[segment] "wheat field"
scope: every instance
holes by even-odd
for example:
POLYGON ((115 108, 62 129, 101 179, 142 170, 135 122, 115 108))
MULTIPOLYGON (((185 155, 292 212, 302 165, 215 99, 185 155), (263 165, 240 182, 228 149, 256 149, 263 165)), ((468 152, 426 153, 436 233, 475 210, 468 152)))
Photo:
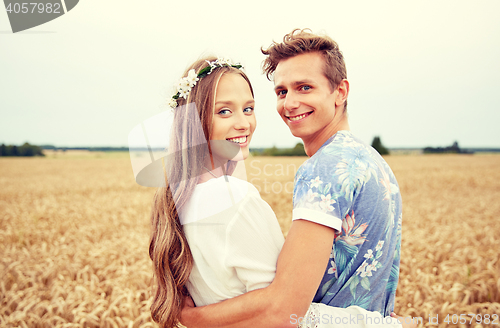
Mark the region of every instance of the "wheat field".
MULTIPOLYGON (((154 189, 135 185, 130 162, 125 155, 110 155, 101 153, 96 155, 53 154, 47 158, 1 158, 0 166, 0 327, 155 327, 149 312, 152 270, 148 255, 149 213, 154 189)), ((500 155, 422 155, 418 156, 386 156, 398 180, 403 198, 403 229, 401 271, 395 310, 398 314, 423 318, 419 327, 499 327, 500 303, 500 221, 497 216, 500 212, 500 155)), ((248 179, 258 187, 262 196, 275 211, 285 236, 290 226, 292 205, 293 175, 305 158, 251 157, 247 162, 248 179)))

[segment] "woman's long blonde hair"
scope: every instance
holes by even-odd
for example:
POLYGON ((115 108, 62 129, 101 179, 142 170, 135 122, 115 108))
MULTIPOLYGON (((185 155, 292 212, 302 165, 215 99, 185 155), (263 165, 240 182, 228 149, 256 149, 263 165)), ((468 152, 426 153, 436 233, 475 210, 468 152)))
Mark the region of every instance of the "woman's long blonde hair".
MULTIPOLYGON (((154 294, 151 309, 151 314, 154 321, 166 328, 176 327, 179 322, 184 298, 188 293, 186 286, 193 264, 193 258, 179 218, 178 210, 189 200, 197 183, 196 178, 200 174, 208 154, 198 149, 186 149, 186 145, 194 145, 193 140, 198 140, 203 137, 208 141, 212 133, 212 121, 216 90, 218 82, 224 73, 238 73, 248 82, 253 96, 253 92, 249 79, 241 70, 231 67, 219 67, 212 70, 212 73, 200 79, 192 89, 187 100, 178 98, 178 106, 174 111, 174 124, 177 128, 172 131, 169 151, 170 155, 167 170, 167 175, 172 181, 168 181, 165 188, 159 188, 155 194, 151 214, 151 234, 149 250, 149 254, 153 263, 154 283, 154 294), (191 126, 193 122, 186 117, 183 105, 191 106, 196 105, 202 127, 202 132, 198 128, 191 126)), ((209 65, 206 61, 215 61, 215 56, 198 60, 187 69, 183 76, 191 69, 198 72, 209 65)))

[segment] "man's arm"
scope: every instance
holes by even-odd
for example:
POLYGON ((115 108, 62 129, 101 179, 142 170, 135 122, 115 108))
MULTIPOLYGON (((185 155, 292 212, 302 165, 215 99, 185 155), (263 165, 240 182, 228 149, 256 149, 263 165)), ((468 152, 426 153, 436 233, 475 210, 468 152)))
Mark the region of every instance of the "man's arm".
POLYGON ((294 220, 278 259, 276 277, 270 286, 215 304, 203 307, 191 308, 187 307, 183 310, 181 322, 189 328, 204 327, 294 327, 297 325, 292 323, 291 316, 296 314, 295 318, 304 316, 310 305, 326 269, 331 253, 334 236, 334 229, 305 220, 294 220))

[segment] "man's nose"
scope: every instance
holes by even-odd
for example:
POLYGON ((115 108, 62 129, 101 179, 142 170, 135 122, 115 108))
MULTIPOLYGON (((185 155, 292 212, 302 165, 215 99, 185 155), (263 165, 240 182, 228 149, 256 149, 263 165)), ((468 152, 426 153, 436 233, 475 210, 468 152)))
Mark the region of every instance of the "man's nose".
POLYGON ((288 92, 285 96, 285 98, 283 104, 283 108, 288 111, 292 111, 298 108, 300 103, 299 102, 296 95, 295 96, 292 92, 288 92))

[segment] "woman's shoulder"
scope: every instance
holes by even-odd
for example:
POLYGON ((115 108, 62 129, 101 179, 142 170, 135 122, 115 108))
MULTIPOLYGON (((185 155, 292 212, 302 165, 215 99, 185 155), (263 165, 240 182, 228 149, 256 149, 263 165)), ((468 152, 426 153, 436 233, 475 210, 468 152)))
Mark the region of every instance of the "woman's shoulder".
POLYGON ((249 182, 248 181, 237 178, 230 176, 228 176, 228 180, 231 187, 235 186, 237 192, 244 196, 248 195, 252 196, 256 196, 260 198, 260 194, 259 192, 254 185, 249 182))
POLYGON ((221 200, 225 197, 219 197, 221 196, 232 194, 234 198, 240 200, 249 195, 252 196, 256 196, 261 197, 256 187, 249 182, 241 179, 230 176, 222 176, 220 177, 211 179, 206 182, 197 185, 194 191, 193 196, 202 195, 206 196, 211 195, 215 196, 218 195, 217 199, 221 200))
POLYGON ((247 181, 229 176, 222 176, 197 185, 190 198, 179 212, 181 223, 184 224, 204 219, 213 216, 239 204, 246 204, 250 199, 258 203, 263 202, 257 189, 252 184, 247 181))

